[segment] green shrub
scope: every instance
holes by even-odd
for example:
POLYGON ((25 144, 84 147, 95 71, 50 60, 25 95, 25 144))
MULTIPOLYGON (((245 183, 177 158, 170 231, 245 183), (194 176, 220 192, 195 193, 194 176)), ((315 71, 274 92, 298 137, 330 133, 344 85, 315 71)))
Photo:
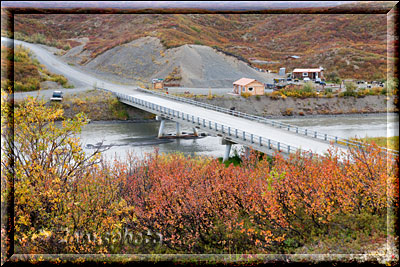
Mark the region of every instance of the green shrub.
POLYGON ((314 86, 311 82, 307 82, 303 85, 303 89, 302 90, 307 93, 309 93, 313 92, 314 88, 314 86))
POLYGON ((356 84, 353 82, 345 82, 345 85, 346 91, 351 92, 356 90, 357 88, 356 84))
POLYGON ((198 33, 202 32, 201 31, 201 30, 194 26, 190 26, 190 28, 198 33))
POLYGON ((44 44, 48 44, 47 43, 46 37, 43 34, 37 33, 33 35, 32 38, 31 38, 34 43, 44 44))

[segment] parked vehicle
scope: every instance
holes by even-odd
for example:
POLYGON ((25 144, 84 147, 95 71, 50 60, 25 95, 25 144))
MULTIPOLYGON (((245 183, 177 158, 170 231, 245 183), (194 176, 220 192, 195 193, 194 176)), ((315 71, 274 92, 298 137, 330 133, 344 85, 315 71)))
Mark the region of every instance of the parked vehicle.
POLYGON ((321 80, 320 85, 325 86, 326 84, 326 82, 325 81, 322 81, 321 80))
POLYGON ((310 80, 310 78, 307 77, 302 80, 305 82, 311 81, 310 80))
POLYGON ((63 97, 63 93, 60 91, 53 91, 53 94, 51 98, 49 99, 52 101, 62 101, 63 97))

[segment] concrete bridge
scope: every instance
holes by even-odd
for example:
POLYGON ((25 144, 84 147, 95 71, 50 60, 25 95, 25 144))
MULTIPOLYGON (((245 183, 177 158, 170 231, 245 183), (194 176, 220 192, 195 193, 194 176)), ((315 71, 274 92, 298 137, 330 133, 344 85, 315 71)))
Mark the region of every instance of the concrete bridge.
MULTIPOLYGON (((324 155, 332 145, 340 152, 348 153, 348 146, 356 146, 361 147, 365 145, 356 141, 342 138, 319 132, 309 129, 286 124, 262 117, 231 110, 181 97, 173 96, 160 92, 137 88, 134 94, 114 93, 120 101, 124 103, 157 115, 160 121, 160 125, 158 136, 161 137, 165 134, 164 131, 165 120, 176 121, 176 135, 180 136, 180 123, 193 128, 194 135, 197 135, 197 130, 200 129, 221 137, 222 143, 226 148, 223 161, 228 159, 232 144, 241 144, 247 148, 251 148, 262 152, 271 156, 274 152, 278 151, 285 157, 292 153, 299 151, 313 154, 324 155)), ((387 152, 398 156, 398 152, 390 149, 383 149, 387 152)))
POLYGON ((180 135, 180 123, 192 128, 196 136, 198 129, 214 134, 222 138, 222 144, 226 145, 224 160, 228 158, 232 144, 240 144, 246 147, 254 149, 270 155, 279 150, 285 156, 286 156, 299 150, 321 155, 325 154, 332 143, 341 151, 347 152, 348 147, 344 145, 347 140, 310 130, 285 124, 264 118, 222 108, 183 98, 172 96, 157 92, 142 89, 138 89, 134 94, 127 94, 114 92, 120 101, 126 104, 146 111, 157 115, 160 121, 160 126, 158 136, 161 137, 164 135, 164 125, 166 120, 168 120, 176 122, 176 134, 180 135))

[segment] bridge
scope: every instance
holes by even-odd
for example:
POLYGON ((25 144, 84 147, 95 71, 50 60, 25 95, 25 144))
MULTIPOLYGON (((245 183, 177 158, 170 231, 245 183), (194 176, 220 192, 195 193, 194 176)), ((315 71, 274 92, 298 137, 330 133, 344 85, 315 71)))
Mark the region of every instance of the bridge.
POLYGON ((184 98, 170 95, 164 93, 137 88, 136 91, 130 94, 120 93, 103 88, 105 90, 114 93, 122 103, 138 108, 157 115, 160 121, 160 126, 158 136, 161 137, 164 135, 164 125, 166 120, 175 121, 177 126, 177 135, 179 135, 180 124, 193 128, 195 135, 199 129, 218 136, 222 137, 222 144, 226 144, 226 148, 223 160, 228 158, 232 144, 240 144, 246 147, 254 149, 264 153, 270 155, 277 151, 286 156, 299 150, 308 153, 321 155, 325 154, 332 144, 338 148, 339 152, 348 152, 348 145, 355 145, 360 146, 361 144, 353 141, 322 133, 308 129, 286 124, 265 118, 199 102, 184 98))
MULTIPOLYGON (((41 63, 51 70, 61 74, 83 86, 91 86, 111 92, 118 97, 121 102, 157 115, 160 119, 159 137, 164 136, 164 125, 166 120, 177 122, 177 135, 179 135, 180 124, 186 125, 193 128, 196 135, 198 129, 220 136, 226 146, 224 161, 228 158, 232 144, 240 144, 246 147, 254 149, 270 155, 279 150, 285 156, 300 150, 319 155, 325 154, 332 144, 341 152, 347 152, 350 146, 364 146, 364 144, 304 128, 286 124, 258 116, 248 114, 191 100, 162 93, 114 83, 105 81, 86 73, 79 69, 71 67, 48 51, 39 46, 21 41, 14 40, 14 44, 24 45, 33 51, 41 63)), ((398 151, 386 149, 387 153, 398 155, 398 151)), ((13 40, 2 37, 2 42, 10 42, 13 40)))

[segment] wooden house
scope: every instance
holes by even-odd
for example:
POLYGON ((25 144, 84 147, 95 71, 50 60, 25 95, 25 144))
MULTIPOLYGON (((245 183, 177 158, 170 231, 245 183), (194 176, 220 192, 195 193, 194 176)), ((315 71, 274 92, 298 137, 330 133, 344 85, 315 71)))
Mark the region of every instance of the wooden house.
POLYGON ((316 80, 314 79, 320 78, 321 80, 324 79, 323 70, 324 69, 320 67, 321 68, 298 69, 294 69, 292 72, 292 78, 297 79, 295 78, 300 79, 309 78, 312 80, 316 80))
POLYGON ((242 93, 249 93, 252 95, 263 95, 264 93, 264 84, 254 79, 245 78, 241 78, 233 83, 233 88, 234 86, 233 92, 240 95, 242 93))

